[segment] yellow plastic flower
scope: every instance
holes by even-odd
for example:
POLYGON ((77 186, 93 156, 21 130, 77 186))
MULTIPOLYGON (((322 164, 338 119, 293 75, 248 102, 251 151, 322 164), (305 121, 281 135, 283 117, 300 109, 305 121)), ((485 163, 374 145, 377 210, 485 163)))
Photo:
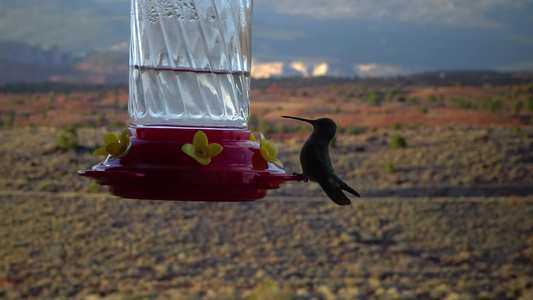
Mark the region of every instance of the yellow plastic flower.
POLYGON ((197 131, 193 138, 193 144, 186 144, 181 147, 182 151, 193 158, 198 162, 204 166, 210 163, 212 157, 217 155, 222 152, 223 148, 220 144, 214 143, 209 144, 208 139, 206 135, 203 131, 197 131))
POLYGON ((272 163, 279 168, 283 168, 281 161, 276 158, 277 152, 278 154, 278 149, 276 145, 274 143, 270 142, 266 142, 265 138, 262 133, 261 135, 260 133, 260 152, 263 158, 268 162, 272 163))
POLYGON ((118 137, 114 133, 109 133, 105 136, 104 141, 105 146, 97 149, 93 153, 93 155, 105 155, 103 156, 111 155, 111 158, 119 158, 125 156, 129 152, 130 146, 130 141, 128 131, 126 128, 118 137))
POLYGON ((256 142, 256 139, 253 133, 250 132, 250 139, 252 142, 256 142))

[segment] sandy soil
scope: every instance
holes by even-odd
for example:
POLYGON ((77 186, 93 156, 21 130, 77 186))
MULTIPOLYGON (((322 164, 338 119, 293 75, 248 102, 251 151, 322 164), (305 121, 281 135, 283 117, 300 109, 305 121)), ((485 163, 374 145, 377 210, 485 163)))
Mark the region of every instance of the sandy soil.
MULTIPOLYGON (((307 117, 327 116, 334 119, 342 130, 355 126, 361 131, 338 135, 330 153, 337 174, 363 195, 347 207, 339 207, 326 198, 318 185, 310 182, 288 182, 264 199, 249 203, 217 203, 126 200, 108 195, 106 189, 76 175, 77 170, 87 169, 100 161, 90 153, 102 145, 107 132, 120 133, 126 126, 126 91, 87 93, 0 94, 2 127, 0 135, 0 298, 77 299, 459 299, 533 299, 533 130, 530 111, 511 112, 512 97, 525 101, 527 95, 524 87, 450 87, 446 88, 406 87, 403 91, 409 101, 387 101, 378 106, 365 102, 359 86, 252 90, 252 114, 276 126, 305 126, 279 117, 286 114, 307 117), (63 152, 55 145, 62 126, 78 123, 79 147, 63 152), (505 108, 492 112, 480 108, 484 97, 501 97, 505 108), (389 143, 392 135, 402 135, 408 146, 402 149, 391 149, 389 143), (467 99, 476 108, 464 109, 456 107, 457 97, 467 99), (447 99, 438 103, 428 101, 430 94, 447 99), (394 171, 387 172, 386 164, 393 165, 394 171)), ((298 154, 308 132, 284 134, 274 130, 265 135, 279 147, 278 158, 282 161, 288 174, 301 171, 298 154)))
MULTIPOLYGON (((126 200, 106 195, 105 190, 76 175, 77 169, 86 169, 99 161, 89 153, 101 144, 107 129, 78 129, 81 147, 64 153, 54 148, 59 128, 16 128, 1 130, 0 173, 0 298, 155 299, 428 299, 528 299, 532 298, 533 232, 533 131, 528 126, 519 131, 504 127, 474 127, 445 126, 437 128, 384 129, 357 135, 339 135, 331 153, 337 173, 364 196, 348 207, 338 207, 325 197, 317 184, 289 182, 262 200, 250 203, 205 203, 126 200), (393 150, 388 147, 388 138, 399 133, 407 140, 407 148, 393 150), (388 160, 394 163, 397 172, 387 175, 384 165, 388 160)), ((304 135, 273 138, 280 150, 279 155, 288 172, 299 171, 298 153, 304 135)))

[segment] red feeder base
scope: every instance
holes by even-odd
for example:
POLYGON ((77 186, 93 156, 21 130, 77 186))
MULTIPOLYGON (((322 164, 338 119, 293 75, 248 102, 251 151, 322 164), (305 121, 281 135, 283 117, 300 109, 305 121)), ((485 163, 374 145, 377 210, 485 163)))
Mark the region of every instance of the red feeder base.
POLYGON ((108 185, 110 192, 114 195, 126 198, 161 200, 245 202, 260 199, 266 196, 267 190, 279 188, 282 183, 300 179, 296 176, 286 176, 284 171, 265 161, 260 154, 259 144, 250 140, 250 130, 240 130, 164 127, 149 128, 143 127, 130 127, 130 148, 128 154, 121 158, 113 159, 109 156, 100 164, 93 166, 91 170, 79 170, 78 175, 94 178, 100 185, 108 185), (203 166, 180 149, 185 144, 192 144, 194 135, 199 129, 207 135, 209 143, 217 143, 223 146, 223 151, 211 159, 210 164, 203 166))

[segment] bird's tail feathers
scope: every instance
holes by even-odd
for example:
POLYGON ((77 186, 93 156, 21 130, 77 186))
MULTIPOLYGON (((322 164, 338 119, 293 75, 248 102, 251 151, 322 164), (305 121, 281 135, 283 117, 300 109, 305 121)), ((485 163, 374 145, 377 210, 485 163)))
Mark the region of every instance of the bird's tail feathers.
POLYGON ((344 194, 340 188, 336 187, 337 188, 332 188, 328 183, 324 183, 320 181, 318 182, 326 194, 332 201, 338 205, 342 206, 351 204, 351 200, 344 194))
POLYGON ((341 184, 341 188, 346 191, 349 192, 354 195, 358 197, 361 197, 359 193, 345 183, 343 181, 341 184))

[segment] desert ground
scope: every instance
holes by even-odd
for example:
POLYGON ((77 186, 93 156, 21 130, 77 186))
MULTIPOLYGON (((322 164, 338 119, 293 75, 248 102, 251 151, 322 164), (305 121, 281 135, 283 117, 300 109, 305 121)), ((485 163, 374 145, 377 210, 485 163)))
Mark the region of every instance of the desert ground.
POLYGON ((301 171, 297 154, 310 131, 308 125, 280 118, 283 114, 309 118, 326 116, 335 120, 340 128, 329 150, 336 173, 363 196, 346 207, 335 206, 313 182, 289 182, 260 200, 246 203, 186 202, 123 199, 107 194, 107 189, 77 175, 77 170, 88 169, 102 160, 90 154, 101 145, 107 132, 118 133, 127 127, 126 92, 121 90, 15 93, 0 93, 2 126, 0 133, 0 298, 83 299, 533 299, 533 129, 529 104, 530 85, 500 86, 449 86, 362 87, 351 84, 290 88, 275 86, 252 90, 250 128, 263 134, 278 145, 278 156, 288 174, 301 171), (77 137, 76 143, 61 145, 59 138, 70 124, 77 137), (394 148, 393 136, 402 136, 406 145, 394 148))

